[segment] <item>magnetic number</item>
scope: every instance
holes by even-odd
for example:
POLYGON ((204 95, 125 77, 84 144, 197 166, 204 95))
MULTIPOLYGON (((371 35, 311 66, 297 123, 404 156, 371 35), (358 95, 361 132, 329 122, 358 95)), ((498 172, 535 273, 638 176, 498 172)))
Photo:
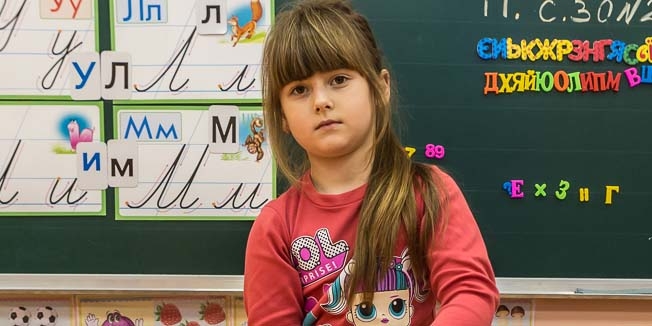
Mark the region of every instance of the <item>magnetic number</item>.
POLYGON ((425 155, 427 158, 431 158, 442 159, 445 155, 445 148, 441 145, 439 145, 427 144, 425 148, 425 155))

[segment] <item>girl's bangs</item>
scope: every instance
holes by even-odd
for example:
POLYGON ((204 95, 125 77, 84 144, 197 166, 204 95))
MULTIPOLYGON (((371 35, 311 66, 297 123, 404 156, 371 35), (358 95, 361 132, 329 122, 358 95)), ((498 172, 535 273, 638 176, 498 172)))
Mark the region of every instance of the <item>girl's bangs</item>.
POLYGON ((274 45, 276 51, 271 59, 274 66, 269 70, 278 73, 272 78, 282 87, 293 81, 306 79, 317 72, 324 72, 339 69, 351 69, 360 71, 363 56, 358 46, 354 46, 355 41, 352 36, 348 38, 339 36, 336 31, 342 31, 342 26, 328 28, 325 24, 329 23, 334 24, 336 23, 319 21, 322 25, 322 32, 315 30, 314 22, 310 22, 308 17, 303 17, 291 25, 288 31, 282 35, 278 35, 274 45))

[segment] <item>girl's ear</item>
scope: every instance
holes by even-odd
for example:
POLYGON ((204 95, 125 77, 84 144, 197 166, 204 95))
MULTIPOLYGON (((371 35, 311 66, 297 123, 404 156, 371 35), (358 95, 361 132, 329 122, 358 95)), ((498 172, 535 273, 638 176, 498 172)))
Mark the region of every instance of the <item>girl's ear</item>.
POLYGON ((384 89, 383 94, 383 99, 387 102, 389 102, 391 94, 391 81, 389 71, 386 69, 382 69, 379 76, 383 85, 384 89))
POLYGON ((290 131, 286 120, 283 116, 282 121, 282 130, 286 133, 290 133, 290 131))

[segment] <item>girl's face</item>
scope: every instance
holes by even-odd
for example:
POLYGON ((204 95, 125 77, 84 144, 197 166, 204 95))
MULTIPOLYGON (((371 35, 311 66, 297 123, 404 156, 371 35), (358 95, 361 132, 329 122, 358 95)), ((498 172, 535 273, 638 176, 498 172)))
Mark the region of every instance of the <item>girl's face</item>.
POLYGON ((409 325, 412 313, 412 309, 409 300, 409 290, 397 290, 391 291, 375 292, 373 303, 363 303, 359 301, 363 298, 361 294, 356 295, 353 303, 352 310, 347 314, 347 319, 355 325, 400 325, 402 326, 409 325))
POLYGON ((368 158, 373 141, 373 117, 374 108, 370 96, 370 91, 368 83, 364 77, 354 70, 344 69, 340 69, 332 71, 316 73, 306 79, 290 82, 281 89, 280 99, 284 117, 284 128, 286 132, 290 132, 295 139, 306 152, 312 164, 319 160, 327 160, 350 157, 368 158))

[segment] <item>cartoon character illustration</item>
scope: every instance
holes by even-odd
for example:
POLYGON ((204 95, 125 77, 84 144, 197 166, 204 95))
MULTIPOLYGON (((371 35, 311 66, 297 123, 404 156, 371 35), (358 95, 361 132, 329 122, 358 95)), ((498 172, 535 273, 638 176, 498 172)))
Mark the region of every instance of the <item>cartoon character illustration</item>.
POLYGON ((231 25, 231 32, 232 30, 231 40, 234 48, 238 42, 239 42, 242 36, 246 34, 246 38, 250 39, 253 35, 255 31, 257 23, 261 18, 263 13, 263 9, 260 0, 251 0, 251 8, 252 16, 251 20, 244 25, 240 27, 238 17, 234 15, 228 20, 228 24, 231 25))
MULTIPOLYGON (((143 326, 143 319, 141 318, 137 319, 134 321, 128 317, 121 314, 117 309, 112 312, 107 312, 107 318, 102 322, 101 326, 143 326)), ((84 321, 86 326, 99 326, 99 319, 93 314, 89 313, 84 321)))
MULTIPOLYGON (((405 249, 400 257, 396 257, 384 276, 377 281, 373 298, 373 302, 364 302, 362 293, 357 293, 346 316, 347 320, 354 325, 409 325, 413 312, 412 299, 422 302, 426 299, 426 294, 421 292, 418 285, 414 281, 409 258, 405 249)), ((339 314, 348 306, 344 290, 348 277, 355 267, 355 263, 352 259, 328 291, 329 301, 321 307, 331 314, 339 314)))
POLYGON ((19 307, 15 307, 10 310, 9 317, 10 325, 13 326, 25 326, 29 325, 31 316, 30 312, 24 307, 20 306, 19 307))
POLYGON ((262 143, 265 141, 263 125, 263 121, 261 117, 257 117, 251 120, 250 126, 251 134, 246 137, 244 146, 245 146, 250 154, 256 154, 256 162, 260 161, 263 158, 264 154, 262 147, 262 143))
POLYGON ((38 307, 35 311, 33 322, 36 322, 31 325, 42 326, 55 326, 58 318, 58 312, 53 308, 49 306, 44 306, 42 307, 38 307))
POLYGON ((76 120, 73 119, 68 123, 67 128, 68 128, 70 144, 73 150, 76 151, 77 144, 81 142, 92 142, 94 130, 94 128, 84 128, 80 133, 79 126, 76 120))

